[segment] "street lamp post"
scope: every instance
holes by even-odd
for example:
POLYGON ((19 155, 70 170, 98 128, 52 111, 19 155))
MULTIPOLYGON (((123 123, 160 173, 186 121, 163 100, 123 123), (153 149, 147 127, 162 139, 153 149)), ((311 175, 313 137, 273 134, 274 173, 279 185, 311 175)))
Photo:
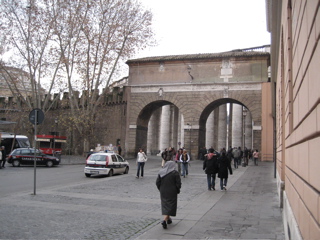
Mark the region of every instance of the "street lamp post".
POLYGON ((54 131, 53 146, 53 153, 52 151, 54 157, 55 155, 55 149, 56 135, 56 131, 58 120, 56 117, 54 121, 55 124, 54 131))

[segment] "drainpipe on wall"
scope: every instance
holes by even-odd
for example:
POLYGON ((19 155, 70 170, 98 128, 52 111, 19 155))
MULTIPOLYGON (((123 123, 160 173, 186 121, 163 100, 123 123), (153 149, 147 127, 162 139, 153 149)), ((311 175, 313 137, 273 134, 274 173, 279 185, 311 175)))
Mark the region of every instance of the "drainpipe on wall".
POLYGON ((277 165, 276 148, 277 148, 276 141, 276 132, 277 134, 276 127, 276 82, 274 82, 273 87, 273 132, 274 130, 273 139, 273 149, 274 173, 274 178, 276 178, 277 165))

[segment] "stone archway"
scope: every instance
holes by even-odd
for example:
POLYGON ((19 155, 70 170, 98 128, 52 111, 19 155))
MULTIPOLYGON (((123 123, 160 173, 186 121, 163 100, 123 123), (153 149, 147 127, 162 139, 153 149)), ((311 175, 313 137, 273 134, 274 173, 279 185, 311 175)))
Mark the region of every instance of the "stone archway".
POLYGON ((148 124, 153 112, 158 108, 167 105, 175 105, 179 110, 179 114, 183 115, 184 123, 181 128, 184 133, 184 139, 188 139, 187 145, 191 152, 194 160, 196 159, 199 148, 204 145, 205 123, 211 111, 222 104, 229 103, 239 104, 245 106, 250 112, 253 120, 254 138, 255 143, 254 147, 260 149, 261 145, 261 117, 262 113, 261 108, 263 84, 259 83, 243 85, 244 84, 231 84, 214 84, 214 90, 208 85, 197 85, 180 87, 178 91, 169 86, 147 86, 131 87, 130 101, 128 101, 128 132, 126 140, 126 149, 130 151, 131 156, 135 156, 136 151, 140 147, 146 148, 147 144, 146 140, 148 136, 148 124), (229 86, 226 94, 225 90, 225 86, 229 86), (159 89, 163 89, 160 97, 159 93, 159 89))
POLYGON ((203 146, 212 147, 217 150, 224 148, 239 146, 243 148, 245 147, 250 148, 254 145, 255 147, 260 149, 260 144, 261 140, 259 135, 256 137, 252 136, 253 129, 252 122, 257 122, 258 119, 252 119, 251 113, 249 108, 242 103, 237 100, 230 98, 222 98, 224 99, 219 99, 211 103, 205 108, 200 117, 199 124, 199 141, 198 145, 203 146), (239 106, 241 111, 234 111, 235 106, 239 106), (213 121, 213 127, 209 122, 208 124, 209 120, 213 121), (234 138, 240 138, 239 141, 234 141, 234 138), (213 119, 209 119, 211 115, 215 115, 213 119), (255 144, 252 143, 251 138, 255 140, 255 144), (207 141, 211 137, 214 141, 207 141), (243 113, 242 109, 245 109, 245 116, 243 113), (211 132, 209 128, 215 129, 211 132), (213 134, 212 136, 208 136, 209 133, 213 134), (208 142, 213 142, 213 144, 208 144, 208 142), (233 129, 236 127, 241 129, 233 129))
POLYGON ((143 148, 145 151, 150 152, 148 148, 147 142, 148 136, 148 127, 150 120, 151 116, 160 108, 167 105, 173 105, 172 103, 167 101, 162 100, 158 100, 149 103, 141 110, 137 117, 136 132, 136 141, 135 139, 136 147, 136 152, 137 152, 139 148, 143 148))
POLYGON ((135 156, 138 147, 145 145, 148 134, 148 123, 154 110, 170 103, 179 109, 179 114, 183 115, 184 123, 180 126, 185 139, 188 139, 189 146, 193 159, 197 158, 199 147, 204 144, 204 138, 205 122, 209 115, 215 107, 227 102, 238 103, 249 109, 253 121, 254 139, 255 148, 261 148, 262 157, 272 153, 272 138, 262 136, 262 132, 273 133, 273 128, 265 122, 272 122, 271 104, 267 97, 271 94, 268 79, 269 53, 264 52, 244 51, 239 50, 224 53, 197 55, 190 55, 155 57, 130 60, 126 63, 129 65, 129 77, 126 96, 127 104, 127 128, 125 144, 127 156, 135 156))

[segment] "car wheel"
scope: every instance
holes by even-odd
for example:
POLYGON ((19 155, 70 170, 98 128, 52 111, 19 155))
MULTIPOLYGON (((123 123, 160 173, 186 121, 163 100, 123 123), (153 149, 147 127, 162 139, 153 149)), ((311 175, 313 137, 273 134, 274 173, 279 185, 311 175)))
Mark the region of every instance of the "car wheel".
POLYGON ((91 177, 91 174, 85 173, 86 178, 87 177, 91 177))
POLYGON ((19 167, 20 165, 20 161, 18 160, 13 160, 12 164, 14 168, 15 167, 19 167))
POLYGON ((46 162, 46 166, 48 167, 52 167, 53 165, 53 161, 50 161, 50 160, 46 162))
POLYGON ((111 177, 113 174, 113 170, 110 170, 108 174, 108 177, 111 177))
POLYGON ((129 167, 126 167, 124 174, 128 174, 129 170, 129 167))

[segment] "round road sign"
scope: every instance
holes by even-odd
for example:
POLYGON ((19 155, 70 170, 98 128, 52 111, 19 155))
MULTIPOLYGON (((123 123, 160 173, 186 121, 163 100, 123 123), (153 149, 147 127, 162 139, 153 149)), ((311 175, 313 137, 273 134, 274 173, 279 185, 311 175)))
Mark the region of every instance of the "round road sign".
POLYGON ((38 125, 42 123, 44 119, 44 114, 42 110, 38 108, 36 108, 32 110, 29 114, 29 121, 34 125, 38 125))

